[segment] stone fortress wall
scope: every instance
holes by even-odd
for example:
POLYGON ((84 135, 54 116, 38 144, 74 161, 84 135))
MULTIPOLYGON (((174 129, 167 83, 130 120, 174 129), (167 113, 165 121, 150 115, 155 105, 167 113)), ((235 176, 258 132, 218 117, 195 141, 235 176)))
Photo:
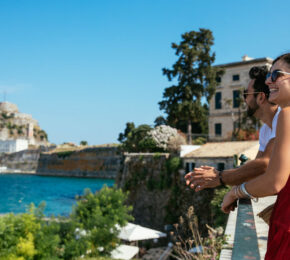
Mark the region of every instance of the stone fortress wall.
POLYGON ((121 166, 122 156, 119 152, 117 147, 96 147, 94 148, 86 148, 81 150, 71 151, 51 152, 45 153, 41 153, 38 161, 38 165, 36 170, 36 174, 40 175, 61 176, 79 177, 102 178, 115 179, 119 171, 121 166))

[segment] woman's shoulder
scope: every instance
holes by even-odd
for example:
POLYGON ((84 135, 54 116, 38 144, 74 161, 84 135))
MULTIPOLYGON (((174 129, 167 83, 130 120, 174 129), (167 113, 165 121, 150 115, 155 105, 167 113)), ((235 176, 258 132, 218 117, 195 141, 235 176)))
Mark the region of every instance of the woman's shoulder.
POLYGON ((281 126, 286 126, 284 127, 290 128, 290 107, 286 107, 282 109, 279 115, 278 122, 281 128, 281 126))
POLYGON ((282 109, 279 114, 279 118, 286 115, 288 116, 290 113, 290 107, 286 107, 282 109))

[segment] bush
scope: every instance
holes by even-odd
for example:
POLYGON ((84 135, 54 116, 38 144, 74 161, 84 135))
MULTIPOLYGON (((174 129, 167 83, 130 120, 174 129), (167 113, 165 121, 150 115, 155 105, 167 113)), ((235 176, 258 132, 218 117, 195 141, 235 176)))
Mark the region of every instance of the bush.
POLYGON ((207 140, 206 139, 205 137, 198 137, 192 142, 196 145, 200 145, 205 144, 207 140))
POLYGON ((196 260, 215 259, 219 259, 219 255, 223 245, 226 241, 223 232, 223 228, 214 229, 207 225, 208 233, 208 237, 201 237, 199 230, 198 223, 197 219, 195 215, 193 206, 190 206, 185 216, 179 218, 179 223, 174 225, 175 230, 171 232, 171 239, 173 243, 173 253, 174 254, 170 255, 176 259, 189 259, 196 260), (193 247, 201 249, 197 253, 189 252, 193 247))
POLYGON ((212 201, 210 202, 213 209, 213 215, 212 217, 214 221, 214 226, 216 227, 221 226, 225 226, 226 224, 227 219, 228 215, 222 212, 221 209, 221 204, 225 195, 230 189, 228 186, 224 187, 220 186, 222 187, 215 188, 214 191, 214 195, 212 201))
POLYGON ((117 236, 119 231, 118 226, 123 226, 132 218, 129 214, 131 207, 124 206, 127 195, 120 190, 113 188, 105 187, 95 194, 91 193, 88 189, 78 202, 69 218, 51 219, 45 222, 43 213, 44 205, 40 205, 37 209, 32 205, 27 213, 15 215, 11 214, 0 217, 0 260, 36 260, 41 259, 45 260, 62 259, 74 259, 81 256, 108 256, 111 250, 115 248, 119 242, 117 236))
POLYGON ((156 146, 157 147, 161 149, 163 151, 167 151, 168 149, 168 144, 171 138, 175 137, 179 135, 176 129, 166 125, 160 125, 153 129, 149 132, 147 138, 151 138, 155 142, 156 146))
POLYGON ((71 215, 73 222, 77 223, 80 230, 83 230, 88 239, 88 245, 93 245, 89 248, 91 256, 107 255, 115 248, 119 241, 117 237, 118 231, 116 224, 120 226, 125 226, 128 221, 133 219, 128 213, 133 209, 124 205, 127 195, 119 189, 105 187, 96 194, 91 193, 90 190, 85 190, 85 194, 78 202, 71 215))

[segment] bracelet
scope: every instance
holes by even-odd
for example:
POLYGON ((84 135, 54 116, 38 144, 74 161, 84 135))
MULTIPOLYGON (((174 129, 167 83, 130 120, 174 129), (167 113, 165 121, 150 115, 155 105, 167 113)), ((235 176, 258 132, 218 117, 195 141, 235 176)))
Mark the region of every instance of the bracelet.
POLYGON ((244 198, 245 196, 245 195, 241 190, 241 186, 239 186, 241 185, 237 186, 237 194, 238 198, 244 198))
POLYGON ((258 201, 258 198, 256 198, 249 193, 248 192, 245 187, 245 183, 244 183, 240 185, 240 190, 241 188, 242 193, 244 193, 247 198, 252 199, 256 202, 258 201))
POLYGON ((220 184, 223 186, 225 186, 225 184, 222 179, 222 175, 223 171, 224 170, 219 171, 219 176, 220 184))

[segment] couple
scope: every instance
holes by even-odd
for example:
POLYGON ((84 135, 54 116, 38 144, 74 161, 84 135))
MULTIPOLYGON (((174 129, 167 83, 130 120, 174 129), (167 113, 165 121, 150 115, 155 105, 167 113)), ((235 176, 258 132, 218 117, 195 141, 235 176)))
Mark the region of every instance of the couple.
POLYGON ((290 52, 276 58, 273 62, 270 72, 265 76, 265 68, 257 67, 252 68, 249 74, 251 79, 247 91, 244 92, 245 101, 248 107, 248 113, 260 119, 265 123, 260 131, 260 147, 256 159, 247 163, 239 168, 220 172, 211 167, 206 166, 196 169, 185 176, 186 182, 192 188, 196 188, 197 191, 207 188, 215 187, 221 184, 235 185, 225 196, 222 205, 222 210, 227 213, 234 209, 234 204, 237 199, 242 198, 256 198, 279 194, 271 216, 267 250, 265 260, 280 259, 288 259, 290 255, 290 149, 290 52), (277 105, 281 106, 281 110, 277 105))

